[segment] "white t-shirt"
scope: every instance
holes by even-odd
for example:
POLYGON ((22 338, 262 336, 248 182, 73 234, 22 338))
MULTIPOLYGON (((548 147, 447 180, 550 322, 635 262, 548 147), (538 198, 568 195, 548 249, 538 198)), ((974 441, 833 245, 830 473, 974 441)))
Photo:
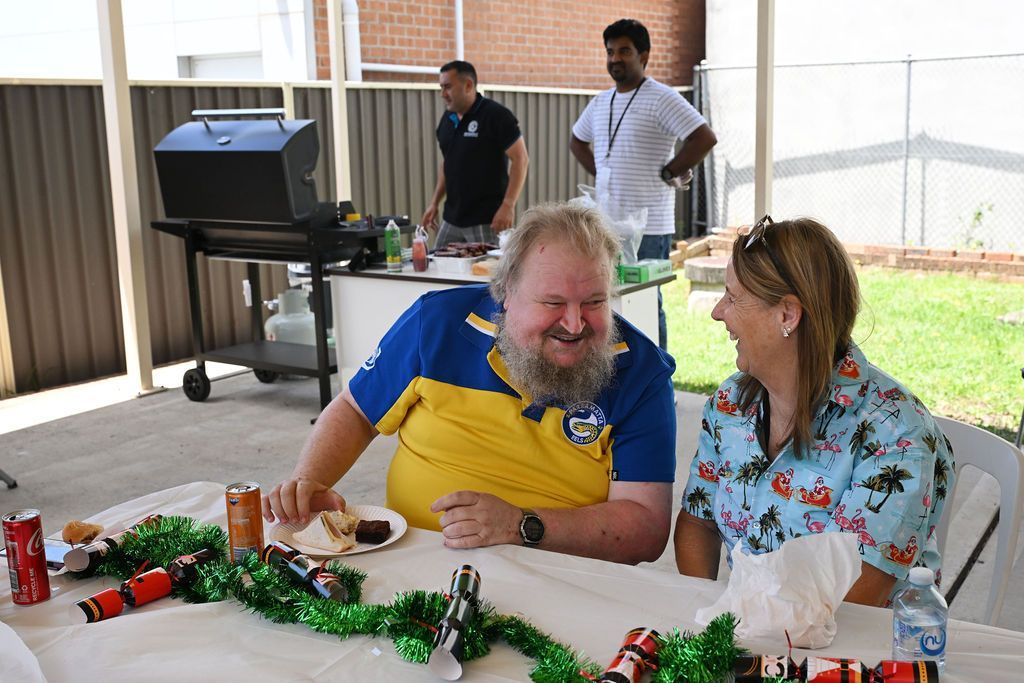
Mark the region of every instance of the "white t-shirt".
POLYGON ((661 169, 674 157, 674 145, 677 139, 683 140, 705 123, 705 119, 679 93, 649 77, 635 90, 619 94, 613 88, 599 94, 590 102, 573 127, 573 135, 583 142, 592 143, 597 173, 597 197, 607 194, 621 209, 632 210, 647 207, 648 213, 645 234, 653 235, 674 233, 675 190, 666 185, 660 178, 661 169), (609 110, 611 106, 611 121, 609 133, 609 110), (609 142, 613 137, 610 154, 609 142))

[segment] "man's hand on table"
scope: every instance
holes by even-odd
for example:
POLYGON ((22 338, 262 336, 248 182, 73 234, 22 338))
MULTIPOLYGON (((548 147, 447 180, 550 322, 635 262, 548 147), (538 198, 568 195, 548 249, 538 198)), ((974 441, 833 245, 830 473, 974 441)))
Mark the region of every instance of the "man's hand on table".
POLYGON ((452 548, 474 548, 506 543, 521 544, 519 526, 523 516, 521 509, 494 495, 474 491, 462 490, 443 496, 435 501, 430 508, 432 512, 445 512, 440 520, 445 546, 452 548))
POLYGON ((345 510, 346 504, 345 499, 331 488, 311 479, 301 477, 286 480, 273 488, 269 494, 263 497, 262 502, 263 517, 268 522, 273 522, 276 516, 281 523, 296 522, 304 524, 309 522, 310 513, 325 510, 345 510))

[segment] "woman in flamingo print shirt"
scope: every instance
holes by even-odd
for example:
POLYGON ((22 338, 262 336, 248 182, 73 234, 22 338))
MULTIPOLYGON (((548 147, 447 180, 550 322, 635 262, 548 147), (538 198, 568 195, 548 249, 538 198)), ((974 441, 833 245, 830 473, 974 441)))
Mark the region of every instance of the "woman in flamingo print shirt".
POLYGON ((676 525, 675 552, 680 573, 716 579, 723 542, 729 552, 739 542, 746 552, 763 553, 778 549, 786 540, 806 534, 838 531, 857 535, 863 570, 846 600, 883 606, 905 580, 911 567, 925 565, 940 573, 941 562, 934 535, 946 495, 954 483, 952 449, 927 410, 909 390, 868 362, 851 337, 860 302, 859 288, 852 262, 832 231, 814 220, 802 219, 774 223, 768 215, 735 242, 726 277, 726 292, 711 314, 724 324, 736 344, 738 372, 726 380, 710 398, 703 411, 702 430, 676 525))

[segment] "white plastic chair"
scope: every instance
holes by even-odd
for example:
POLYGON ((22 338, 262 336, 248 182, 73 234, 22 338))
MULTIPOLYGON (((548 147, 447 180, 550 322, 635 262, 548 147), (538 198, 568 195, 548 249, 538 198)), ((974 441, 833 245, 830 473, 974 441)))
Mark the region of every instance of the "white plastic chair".
MULTIPOLYGON (((937 416, 935 420, 953 446, 954 459, 958 474, 966 466, 975 467, 996 478, 1000 489, 1000 510, 996 536, 997 546, 993 578, 985 611, 985 623, 992 625, 999 619, 1016 553, 1017 541, 1024 511, 1024 453, 1012 444, 989 432, 953 419, 937 416)), ((940 552, 944 551, 952 510, 952 502, 961 477, 957 477, 954 488, 950 493, 937 529, 937 541, 940 552)))

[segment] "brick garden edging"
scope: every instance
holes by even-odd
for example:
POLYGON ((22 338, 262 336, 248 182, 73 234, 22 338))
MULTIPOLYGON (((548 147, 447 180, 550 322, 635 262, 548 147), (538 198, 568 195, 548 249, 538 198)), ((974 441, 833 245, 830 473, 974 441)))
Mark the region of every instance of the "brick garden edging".
MULTIPOLYGON (((969 274, 979 278, 1024 283, 1024 254, 1005 252, 982 251, 845 243, 844 247, 858 265, 872 265, 909 270, 936 272, 940 271, 969 274)), ((674 268, 681 268, 686 259, 701 256, 726 256, 730 254, 736 230, 731 229, 722 233, 698 239, 691 243, 684 240, 676 242, 676 248, 670 255, 674 268)))

